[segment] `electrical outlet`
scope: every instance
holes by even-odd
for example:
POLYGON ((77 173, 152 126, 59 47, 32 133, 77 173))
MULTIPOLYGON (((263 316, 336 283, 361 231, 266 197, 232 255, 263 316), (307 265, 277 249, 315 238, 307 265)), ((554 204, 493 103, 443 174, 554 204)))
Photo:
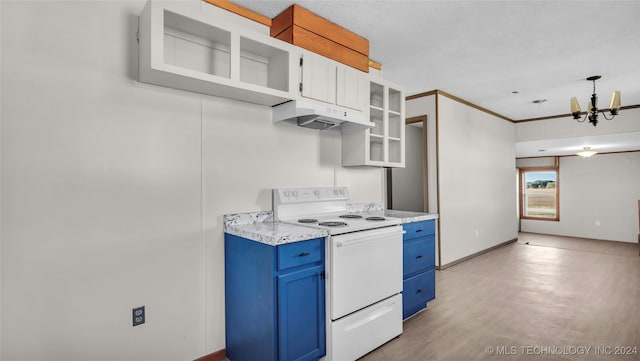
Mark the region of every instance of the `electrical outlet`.
POLYGON ((132 326, 134 327, 145 323, 145 306, 142 306, 137 308, 133 308, 132 313, 132 326))

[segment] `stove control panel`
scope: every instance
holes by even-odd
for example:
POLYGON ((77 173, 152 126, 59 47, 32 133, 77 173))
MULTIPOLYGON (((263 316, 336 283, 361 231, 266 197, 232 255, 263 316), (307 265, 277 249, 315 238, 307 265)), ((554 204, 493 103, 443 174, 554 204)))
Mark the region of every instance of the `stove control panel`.
POLYGON ((319 187, 317 188, 287 188, 275 189, 273 190, 274 202, 276 204, 301 203, 311 202, 332 201, 347 201, 350 197, 347 187, 319 187))

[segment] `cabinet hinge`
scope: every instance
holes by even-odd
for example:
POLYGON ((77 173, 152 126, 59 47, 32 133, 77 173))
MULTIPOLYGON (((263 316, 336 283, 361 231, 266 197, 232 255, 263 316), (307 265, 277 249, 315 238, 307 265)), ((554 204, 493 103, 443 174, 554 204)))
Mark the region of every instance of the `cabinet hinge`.
POLYGON ((299 91, 302 92, 303 90, 303 83, 299 83, 299 91))
POLYGON ((320 273, 320 277, 321 279, 325 279, 325 272, 323 271, 321 272, 320 273))

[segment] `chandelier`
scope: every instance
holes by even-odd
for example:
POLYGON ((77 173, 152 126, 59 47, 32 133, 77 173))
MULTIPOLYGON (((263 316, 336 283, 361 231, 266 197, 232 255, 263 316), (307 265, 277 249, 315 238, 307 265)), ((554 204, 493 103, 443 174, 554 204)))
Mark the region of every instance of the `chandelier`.
POLYGON ((614 91, 611 97, 608 111, 609 110, 611 117, 607 117, 605 110, 599 110, 597 107, 596 80, 600 79, 601 75, 594 75, 585 79, 593 82, 593 93, 587 105, 587 111, 585 117, 582 119, 580 106, 576 97, 571 97, 571 112, 574 119, 581 123, 585 122, 588 118, 595 128, 598 122, 598 112, 602 113, 605 119, 610 120, 614 118, 617 115, 621 105, 620 96, 620 91, 614 91))

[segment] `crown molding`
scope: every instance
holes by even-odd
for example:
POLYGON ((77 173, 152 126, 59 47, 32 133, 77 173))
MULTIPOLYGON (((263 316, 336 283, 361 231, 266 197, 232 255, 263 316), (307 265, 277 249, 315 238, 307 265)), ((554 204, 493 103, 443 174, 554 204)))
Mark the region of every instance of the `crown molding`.
MULTIPOLYGON (((568 117, 572 117, 571 113, 541 117, 516 120, 510 118, 472 103, 463 99, 441 90, 437 89, 408 96, 405 99, 406 101, 435 95, 437 96, 441 95, 466 105, 502 119, 515 124, 536 121, 568 117)), ((640 108, 640 104, 635 105, 623 106, 619 110, 627 110, 640 108)), ((609 109, 601 109, 605 111, 609 109)))
POLYGON ((461 98, 441 90, 436 89, 431 91, 426 92, 408 96, 404 99, 409 100, 435 95, 438 96, 443 96, 460 103, 481 111, 504 120, 513 123, 515 121, 505 116, 490 110, 477 105, 461 98))

